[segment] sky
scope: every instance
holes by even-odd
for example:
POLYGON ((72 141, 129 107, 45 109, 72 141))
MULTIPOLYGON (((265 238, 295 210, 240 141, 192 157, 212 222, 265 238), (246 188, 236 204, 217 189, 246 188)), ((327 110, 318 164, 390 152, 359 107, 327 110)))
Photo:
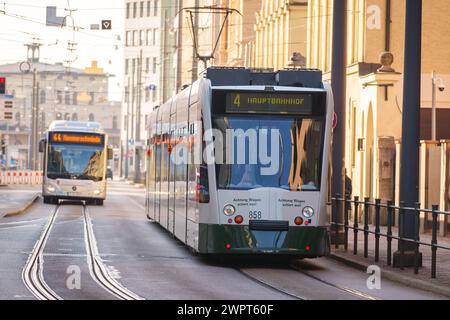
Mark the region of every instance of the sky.
POLYGON ((37 42, 43 44, 41 48, 41 61, 47 63, 63 62, 72 61, 72 67, 83 68, 90 66, 92 60, 98 61, 99 67, 104 68, 105 72, 115 75, 110 81, 110 100, 120 100, 123 89, 123 34, 125 10, 124 0, 4 0, 0 0, 0 64, 6 64, 26 60, 27 56, 26 43, 37 42), (67 28, 45 26, 47 6, 57 6, 57 16, 70 16, 69 8, 77 11, 72 11, 73 24, 72 19, 68 18, 67 28), (112 30, 90 30, 90 24, 100 24, 102 20, 112 20, 112 30), (75 51, 71 52, 67 49, 69 41, 77 43, 75 51), (73 31, 72 25, 83 28, 78 31, 73 31))

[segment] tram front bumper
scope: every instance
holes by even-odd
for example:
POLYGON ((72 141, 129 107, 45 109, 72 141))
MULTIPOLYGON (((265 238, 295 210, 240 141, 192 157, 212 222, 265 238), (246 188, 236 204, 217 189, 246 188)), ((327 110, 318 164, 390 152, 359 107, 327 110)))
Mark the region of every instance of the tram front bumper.
POLYGON ((289 231, 260 231, 250 230, 249 226, 200 224, 199 252, 207 254, 273 254, 299 256, 307 258, 314 258, 328 255, 330 251, 330 237, 328 227, 289 227, 289 231))

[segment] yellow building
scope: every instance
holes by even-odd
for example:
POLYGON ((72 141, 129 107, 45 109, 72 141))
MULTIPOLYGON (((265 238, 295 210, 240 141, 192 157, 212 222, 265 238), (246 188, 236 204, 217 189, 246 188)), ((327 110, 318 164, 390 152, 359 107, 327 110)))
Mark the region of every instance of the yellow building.
POLYGON ((256 37, 254 57, 254 66, 265 68, 282 69, 293 63, 292 58, 295 57, 295 66, 305 66, 307 46, 307 15, 308 1, 282 0, 263 0, 261 3, 261 9, 257 14, 255 27, 256 37))
MULTIPOLYGON (((347 51, 347 64, 346 133, 346 167, 348 176, 352 179, 353 191, 354 195, 373 198, 393 199, 398 193, 395 189, 395 165, 398 160, 399 146, 395 143, 401 140, 403 81, 402 75, 404 63, 405 8, 406 0, 348 0, 347 51), (394 60, 391 71, 389 63, 392 57, 386 53, 383 57, 387 63, 383 71, 378 71, 381 66, 380 56, 387 51, 391 52, 394 60)), ((431 73, 435 69, 444 83, 450 84, 450 26, 447 22, 447 18, 450 13, 450 2, 445 0, 423 1, 422 116, 422 139, 430 139, 431 73)), ((331 61, 331 45, 333 0, 310 0, 308 4, 307 39, 307 67, 323 69, 325 79, 330 79, 331 61)), ((450 90, 438 93, 438 139, 450 139, 450 128, 447 124, 450 120, 450 90)))
POLYGON ((262 3, 258 0, 183 0, 182 8, 213 6, 217 8, 228 8, 236 10, 227 17, 222 33, 220 33, 226 14, 203 10, 199 12, 193 12, 192 19, 189 10, 183 10, 176 20, 175 26, 179 33, 177 46, 178 50, 177 75, 181 86, 192 83, 205 69, 205 63, 195 55, 207 56, 211 55, 217 40, 219 40, 217 50, 213 53, 213 58, 208 60, 207 66, 225 66, 236 67, 251 66, 255 36, 254 27, 256 20, 255 13, 259 11, 262 3), (193 31, 197 42, 197 48, 195 48, 193 40, 193 31))

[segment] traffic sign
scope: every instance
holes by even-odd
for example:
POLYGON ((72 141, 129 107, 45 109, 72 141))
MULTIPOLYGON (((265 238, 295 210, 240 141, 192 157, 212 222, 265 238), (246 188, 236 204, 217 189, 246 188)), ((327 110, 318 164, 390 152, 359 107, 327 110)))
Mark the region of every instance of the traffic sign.
POLYGON ((102 30, 111 30, 112 28, 112 21, 110 20, 102 20, 102 30))

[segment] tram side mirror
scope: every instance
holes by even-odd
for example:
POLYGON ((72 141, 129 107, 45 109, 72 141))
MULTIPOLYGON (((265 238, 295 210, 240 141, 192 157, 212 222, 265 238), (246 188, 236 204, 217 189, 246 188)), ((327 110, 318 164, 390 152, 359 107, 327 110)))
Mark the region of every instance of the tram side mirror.
POLYGON ((107 154, 108 160, 112 160, 113 158, 114 152, 113 154, 113 149, 108 147, 107 152, 107 154))
POLYGON ((44 153, 45 151, 46 144, 46 140, 44 139, 43 139, 39 141, 39 145, 38 150, 39 148, 39 153, 44 153))

